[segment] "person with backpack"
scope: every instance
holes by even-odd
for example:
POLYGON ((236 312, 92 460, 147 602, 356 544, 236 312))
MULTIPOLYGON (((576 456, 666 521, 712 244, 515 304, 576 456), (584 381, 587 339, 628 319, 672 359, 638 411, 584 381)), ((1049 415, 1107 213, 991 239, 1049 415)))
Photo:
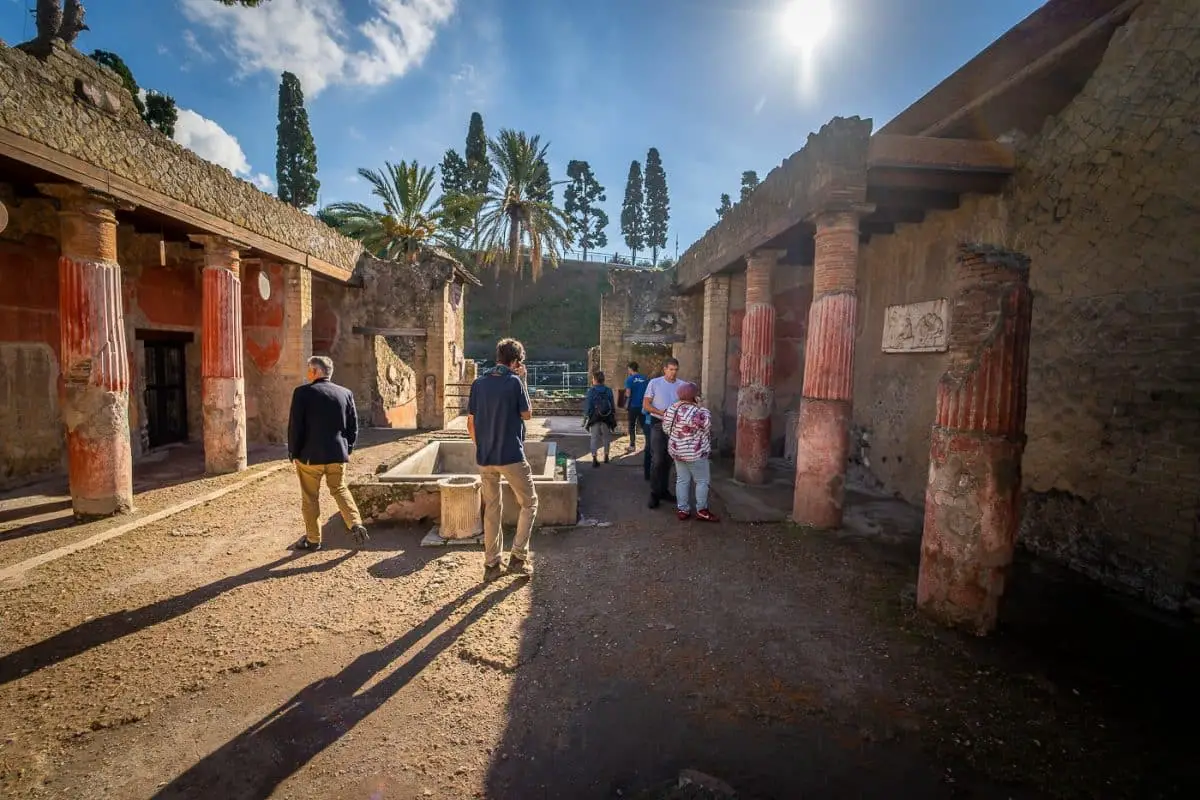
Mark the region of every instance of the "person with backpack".
POLYGON ((593 468, 599 468, 598 452, 602 445, 604 454, 604 462, 609 464, 611 439, 616 426, 616 405, 612 390, 605 385, 605 372, 597 371, 592 375, 593 383, 586 396, 584 426, 589 432, 593 468))

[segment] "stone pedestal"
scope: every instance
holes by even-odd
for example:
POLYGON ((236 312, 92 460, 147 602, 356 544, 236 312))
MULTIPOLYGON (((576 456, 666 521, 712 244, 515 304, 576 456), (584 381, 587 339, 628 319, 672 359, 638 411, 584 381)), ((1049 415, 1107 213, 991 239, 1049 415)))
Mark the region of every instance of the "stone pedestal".
POLYGON ((193 240, 205 245, 202 290, 202 385, 203 431, 206 471, 211 474, 236 472, 247 468, 247 448, 242 319, 239 245, 217 236, 192 236, 193 240))
POLYGON ((964 245, 959 248, 949 335, 949 368, 938 385, 936 418, 931 435, 931 455, 917 599, 919 609, 943 623, 985 634, 994 628, 1019 524, 1021 476, 1032 302, 1028 282, 1028 259, 1018 254, 980 245, 964 245))
POLYGON ((839 528, 842 521, 852 404, 855 333, 857 306, 856 286, 859 236, 858 221, 865 208, 823 213, 816 218, 813 302, 810 308, 802 399, 797 429, 796 475, 792 517, 796 523, 823 529, 839 528))
POLYGON ((121 270, 117 260, 115 200, 76 185, 40 185, 42 192, 60 201, 61 255, 59 260, 60 362, 62 381, 62 414, 66 429, 69 483, 75 517, 85 519, 130 511, 133 500, 129 418, 130 367, 126 343, 121 270))
POLYGON ((775 326, 775 312, 772 295, 772 271, 784 251, 760 250, 747 255, 746 292, 746 307, 741 334, 740 388, 738 396, 734 475, 735 479, 746 484, 758 485, 766 482, 771 433, 770 422, 774 398, 773 380, 775 326))
POLYGON ((479 536, 483 531, 482 516, 481 479, 473 476, 458 476, 439 480, 437 485, 440 493, 440 510, 439 535, 445 539, 466 539, 479 536))

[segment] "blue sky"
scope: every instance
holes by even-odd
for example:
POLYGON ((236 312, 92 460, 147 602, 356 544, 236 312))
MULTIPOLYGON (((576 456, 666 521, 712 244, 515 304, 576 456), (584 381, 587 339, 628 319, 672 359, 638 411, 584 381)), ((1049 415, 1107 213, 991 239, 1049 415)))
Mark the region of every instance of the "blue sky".
MULTIPOLYGON (((123 56, 142 86, 172 94, 182 110, 177 140, 268 189, 273 175, 278 72, 288 68, 302 77, 318 151, 322 205, 339 200, 369 200, 354 170, 409 158, 436 165, 447 147, 462 149, 471 111, 481 111, 489 136, 505 126, 540 134, 549 141, 553 177, 563 180, 569 159, 587 160, 608 191, 609 251, 627 251, 618 224, 628 165, 654 145, 662 155, 671 196, 670 255, 684 250, 712 224, 721 192, 737 195, 741 171, 754 168, 762 176, 803 144, 808 134, 834 115, 873 117, 877 129, 1042 3, 1038 0, 994 0, 985 4, 953 0, 834 0, 834 22, 806 68, 781 26, 783 0, 273 0, 261 9, 227 9, 214 0, 87 0, 89 30, 76 42, 80 50, 109 49, 123 56)), ((14 44, 33 36, 32 0, 0 0, 0 39, 14 44)))

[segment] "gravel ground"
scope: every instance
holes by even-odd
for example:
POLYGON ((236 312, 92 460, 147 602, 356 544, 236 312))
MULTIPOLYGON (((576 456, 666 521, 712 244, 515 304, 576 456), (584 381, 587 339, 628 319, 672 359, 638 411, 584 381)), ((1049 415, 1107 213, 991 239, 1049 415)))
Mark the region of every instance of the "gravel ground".
MULTIPOLYGON (((327 549, 308 555, 287 549, 301 535, 295 476, 285 470, 229 495, 38 568, 0 589, 0 796, 8 798, 582 798, 703 796, 672 787, 680 770, 693 768, 725 780, 743 797, 1069 797, 1197 797, 1190 739, 1169 734, 1165 721, 1194 700, 1195 630, 1172 627, 1038 568, 1017 574, 1007 627, 990 640, 967 639, 929 626, 910 612, 916 544, 805 534, 785 526, 679 523, 668 510, 647 511, 638 455, 599 469, 581 462, 585 514, 613 525, 535 534, 536 575, 482 586, 479 549, 419 549, 425 528, 377 528, 365 549, 352 549, 336 518, 327 525, 327 549)), ((353 466, 365 472, 428 441, 375 435, 353 466)), ((52 532, 58 542, 82 539, 89 525, 52 532)), ((175 499, 199 493, 181 483, 175 499)))

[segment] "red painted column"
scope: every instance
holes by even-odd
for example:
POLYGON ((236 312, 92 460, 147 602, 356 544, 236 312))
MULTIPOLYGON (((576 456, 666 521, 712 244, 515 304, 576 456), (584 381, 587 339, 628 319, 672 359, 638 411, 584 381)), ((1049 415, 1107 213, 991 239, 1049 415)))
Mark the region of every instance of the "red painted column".
POLYGON ((805 356, 805 369, 800 412, 797 424, 797 463, 792 518, 798 524, 824 529, 838 528, 842 521, 852 404, 859 237, 859 216, 862 209, 824 212, 816 217, 813 301, 810 308, 805 356))
POLYGON ((766 482, 768 460, 770 452, 770 419, 774 400, 773 385, 775 314, 772 293, 772 271, 784 251, 760 250, 747 255, 746 290, 746 306, 741 335, 740 385, 738 398, 734 474, 735 479, 743 483, 758 485, 766 482))
POLYGON ((917 597, 918 607, 943 623, 985 634, 994 628, 1019 525, 1021 477, 1032 303, 1029 285, 1029 260, 1023 255, 982 245, 962 245, 959 249, 949 335, 949 367, 938 385, 936 418, 931 435, 930 467, 917 597))
POLYGON ((206 471, 213 474, 236 472, 247 468, 247 445, 243 359, 243 335, 239 245, 219 236, 192 236, 193 240, 205 245, 202 291, 202 386, 203 430, 206 471))
POLYGON ((130 367, 126 343, 120 266, 117 259, 115 199, 74 185, 47 184, 38 188, 60 202, 61 255, 59 265, 61 405, 66 431, 69 485, 75 516, 81 520, 131 511, 133 501, 129 414, 130 367))

